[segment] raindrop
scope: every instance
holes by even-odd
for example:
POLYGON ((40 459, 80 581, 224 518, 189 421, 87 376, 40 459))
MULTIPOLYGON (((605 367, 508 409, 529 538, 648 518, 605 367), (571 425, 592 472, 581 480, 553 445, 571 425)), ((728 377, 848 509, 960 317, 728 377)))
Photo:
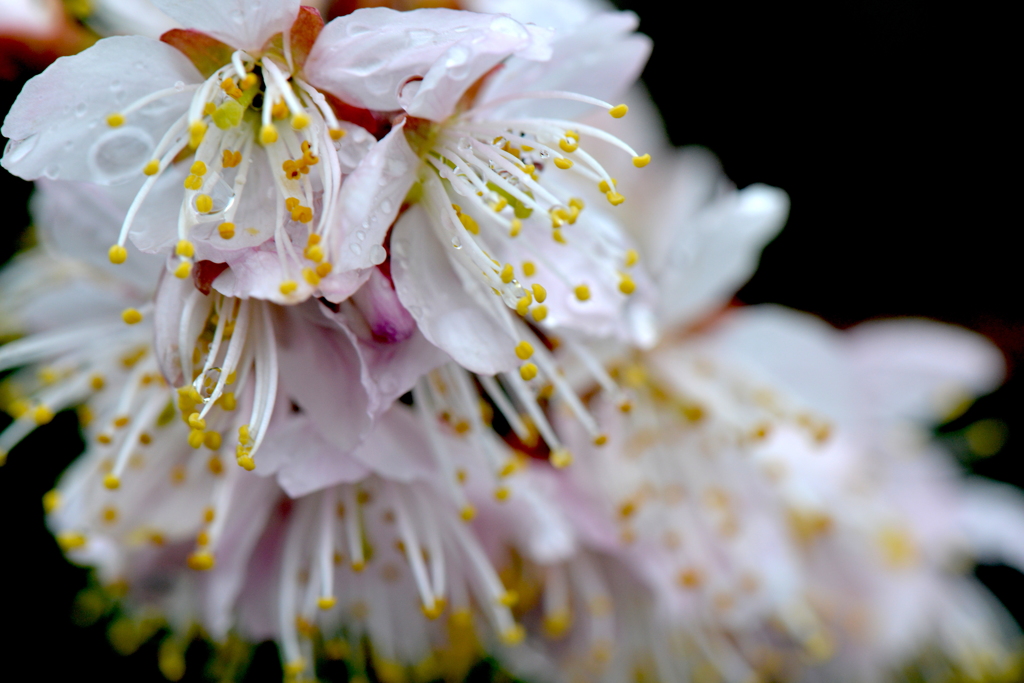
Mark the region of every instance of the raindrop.
POLYGON ((38 134, 34 134, 23 140, 9 140, 6 146, 4 154, 4 161, 8 163, 15 163, 25 158, 37 144, 39 138, 38 134))
POLYGON ((373 245, 369 252, 369 257, 372 264, 378 265, 384 262, 387 257, 387 253, 383 246, 379 245, 373 245))
POLYGON ((463 246, 460 239, 457 236, 452 238, 451 242, 452 246, 456 249, 462 249, 463 246))
POLYGON ((58 178, 61 168, 59 164, 50 164, 43 169, 43 175, 47 178, 54 180, 58 178))
POLYGON ((393 204, 390 199, 385 199, 381 201, 380 206, 381 211, 385 213, 389 213, 393 208, 393 204))
POLYGON ((88 152, 88 165, 101 182, 112 184, 125 180, 139 172, 142 165, 151 157, 154 146, 153 138, 144 130, 134 127, 127 127, 109 131, 95 141, 88 152))
POLYGON ((361 255, 362 251, 362 247, 358 244, 354 243, 350 245, 351 252, 357 256, 361 255))
POLYGON ((185 87, 185 83, 184 82, 179 80, 175 82, 174 87, 177 91, 184 91, 185 87))
POLYGON ((365 232, 361 230, 356 232, 356 236, 357 240, 362 241, 365 239, 365 232))
POLYGON ((86 114, 87 110, 87 105, 83 102, 79 102, 75 107, 74 112, 77 118, 81 118, 86 114))

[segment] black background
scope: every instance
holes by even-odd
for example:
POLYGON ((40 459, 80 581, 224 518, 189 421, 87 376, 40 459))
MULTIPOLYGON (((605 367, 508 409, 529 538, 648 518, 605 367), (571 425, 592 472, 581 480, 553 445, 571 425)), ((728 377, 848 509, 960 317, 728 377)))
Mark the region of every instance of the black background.
MULTIPOLYGON (((1010 208, 1018 175, 1008 171, 1020 157, 1019 139, 1011 134, 1010 117, 1020 114, 1010 103, 1020 79, 1009 74, 1009 17, 940 9, 932 3, 872 2, 753 8, 723 3, 622 2, 642 16, 641 29, 655 39, 655 51, 644 77, 676 144, 701 144, 716 152, 739 187, 762 181, 788 190, 793 209, 786 230, 766 249, 759 272, 737 297, 744 303, 776 302, 814 312, 840 327, 880 316, 922 315, 957 323, 988 335, 1005 351, 1012 372, 1008 384, 942 431, 951 434, 979 418, 997 418, 1009 425, 1009 441, 999 454, 972 464, 978 473, 1021 484, 1016 462, 1021 444, 1021 379, 1016 371, 1024 358, 1024 315, 1019 303, 1020 256, 1011 236, 1021 229, 1020 213, 1010 208)), ((107 680, 159 681, 153 645, 128 658, 112 654, 101 625, 81 629, 70 622, 72 598, 86 582, 86 572, 68 565, 43 527, 40 498, 80 448, 72 414, 61 414, 51 426, 24 440, 0 471, 0 513, 3 554, 0 572, 6 627, 1 643, 6 668, 19 661, 44 679, 98 675, 107 680)), ((5 175, 0 180, 3 210, 0 262, 11 256, 29 220, 25 207, 30 185, 5 175)), ((1014 569, 981 566, 977 573, 1022 621, 1024 580, 1014 569)), ((272 650, 260 650, 247 680, 280 681, 280 670, 272 650)), ((5 111, 21 85, 0 82, 0 111, 5 111)), ((188 679, 198 678, 200 652, 191 652, 188 679)))

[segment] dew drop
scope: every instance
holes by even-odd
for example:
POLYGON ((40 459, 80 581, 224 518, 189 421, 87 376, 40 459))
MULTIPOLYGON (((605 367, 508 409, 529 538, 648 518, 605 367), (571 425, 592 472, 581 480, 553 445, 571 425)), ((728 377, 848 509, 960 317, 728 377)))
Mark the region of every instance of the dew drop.
POLYGON ((184 91, 185 87, 185 83, 184 82, 179 80, 175 82, 174 86, 175 90, 180 91, 178 92, 184 91))
POLYGON ((385 199, 381 201, 380 206, 381 211, 385 213, 389 213, 393 208, 393 204, 390 199, 385 199))
POLYGON ((356 236, 357 240, 362 241, 365 239, 365 232, 361 230, 356 232, 356 236))
POLYGON ((379 245, 373 245, 369 252, 369 257, 372 264, 378 265, 384 262, 387 257, 387 253, 383 246, 379 245))
POLYGON ((457 236, 452 238, 451 242, 452 246, 456 249, 462 249, 463 246, 460 239, 457 236))
POLYGON ((37 133, 22 140, 16 140, 12 139, 7 142, 4 153, 4 161, 10 163, 14 163, 22 160, 32 151, 38 142, 39 137, 37 133))
POLYGON ((361 255, 362 251, 361 245, 354 243, 350 245, 351 252, 357 256, 361 255))
POLYGON ((74 112, 77 118, 81 118, 86 114, 87 110, 87 105, 83 102, 79 102, 75 107, 74 112))
POLYGON ((47 178, 54 180, 58 178, 61 168, 59 164, 50 164, 43 169, 43 175, 47 178))
POLYGON ((90 148, 88 154, 88 166, 102 183, 113 184, 127 179, 139 171, 142 165, 151 158, 154 145, 153 139, 145 130, 135 127, 122 127, 108 132, 99 137, 90 148))

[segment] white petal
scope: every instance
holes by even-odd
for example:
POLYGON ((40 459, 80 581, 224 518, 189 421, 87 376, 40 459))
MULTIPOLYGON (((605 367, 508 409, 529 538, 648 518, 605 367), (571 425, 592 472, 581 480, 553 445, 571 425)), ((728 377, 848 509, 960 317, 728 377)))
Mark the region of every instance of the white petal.
POLYGON ((1003 380, 1005 360, 999 350, 985 338, 962 328, 926 320, 903 319, 863 323, 851 329, 847 335, 860 380, 868 393, 867 408, 881 419, 908 419, 929 422, 944 418, 968 399, 991 391, 1003 380))
POLYGON ((140 98, 159 90, 174 87, 176 83, 191 84, 201 82, 201 75, 184 55, 169 45, 139 36, 105 38, 79 54, 61 58, 27 83, 4 121, 2 134, 10 139, 1 164, 14 174, 27 179, 47 178, 113 184, 142 176, 142 167, 151 159, 155 146, 172 124, 187 108, 191 94, 184 92, 159 100, 128 116, 126 123, 116 128, 107 126, 106 118, 140 98))
POLYGON ((381 417, 362 445, 353 452, 353 457, 375 472, 386 478, 402 482, 431 478, 437 469, 435 460, 426 437, 419 422, 405 405, 397 405, 381 417))
POLYGON ((111 264, 106 252, 117 241, 119 230, 127 208, 134 196, 135 185, 109 188, 98 188, 88 184, 40 179, 29 206, 41 240, 50 249, 60 254, 80 260, 116 278, 128 281, 144 294, 155 292, 157 279, 164 263, 164 257, 141 253, 129 243, 129 259, 121 265, 111 264))
POLYGON ((369 472, 367 468, 348 454, 341 451, 324 438, 307 415, 300 414, 293 416, 286 415, 273 425, 260 448, 257 458, 257 473, 263 475, 276 473, 278 483, 293 498, 305 495, 314 491, 341 483, 361 481, 369 472))
POLYGON ((423 335, 464 367, 474 372, 489 374, 509 370, 517 365, 513 349, 516 342, 491 314, 482 307, 465 288, 446 257, 422 207, 415 204, 396 223, 391 237, 392 269, 396 290, 402 303, 416 320, 423 335))
POLYGON ((451 114, 462 93, 480 77, 507 57, 518 52, 544 58, 543 39, 532 30, 506 17, 440 9, 425 9, 408 12, 398 12, 383 8, 361 9, 330 22, 321 33, 304 68, 311 83, 353 105, 381 111, 405 110, 415 116, 439 121, 451 114))
POLYGON ((218 39, 233 47, 257 53, 273 35, 289 30, 297 17, 300 3, 296 0, 153 0, 154 5, 187 28, 195 29, 218 39))
POLYGON ((179 27, 178 23, 154 6, 150 0, 94 0, 91 4, 91 11, 85 21, 90 28, 102 36, 123 35, 141 35, 156 39, 169 30, 179 27))
POLYGON ((415 181, 420 160, 406 142, 403 125, 398 125, 373 147, 342 185, 339 199, 341 210, 339 231, 342 237, 336 242, 332 236, 332 260, 336 273, 373 267, 383 262, 386 255, 383 242, 410 188, 415 181))

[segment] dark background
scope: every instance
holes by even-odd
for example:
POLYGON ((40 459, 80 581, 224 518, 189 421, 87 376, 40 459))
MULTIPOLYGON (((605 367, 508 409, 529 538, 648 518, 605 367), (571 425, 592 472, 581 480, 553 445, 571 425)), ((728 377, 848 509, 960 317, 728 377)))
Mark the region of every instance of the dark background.
MULTIPOLYGON (((813 312, 841 327, 874 317, 916 315, 953 322, 989 335, 1006 353, 1012 374, 1004 388, 976 403, 964 417, 940 430, 940 437, 955 441, 963 428, 980 419, 996 419, 1008 426, 1009 439, 999 453, 982 459, 966 455, 964 465, 983 475, 1022 484, 1016 465, 1022 442, 1020 407, 1024 382, 1017 371, 1024 359, 1024 313, 1018 303, 1019 258, 1010 236, 1021 228, 1018 212, 1011 213, 1011 184, 1018 180, 1003 167, 1021 156, 1018 138, 1010 134, 1011 97, 1020 80, 1009 75, 1009 18, 940 10, 923 2, 861 2, 797 9, 651 1, 620 3, 640 13, 643 31, 655 38, 655 53, 643 77, 665 118, 674 144, 702 144, 719 154, 727 173, 740 186, 762 181, 788 190, 793 209, 786 230, 766 249, 759 272, 737 297, 745 303, 777 302, 813 312)), ((107 680, 163 680, 155 669, 155 645, 127 658, 112 653, 101 625, 83 628, 71 624, 73 595, 86 583, 86 572, 68 565, 43 527, 40 498, 80 448, 71 414, 64 415, 20 444, 0 473, 0 506, 5 552, 0 564, 7 625, 2 649, 34 664, 46 679, 97 673, 107 680)), ((29 220, 25 208, 29 185, 5 175, 0 180, 4 208, 0 260, 9 258, 29 220)), ((1007 567, 991 566, 976 572, 1022 621, 1024 577, 1007 567)), ((260 650, 247 680, 280 681, 280 671, 272 650, 260 650)), ((0 83, 0 112, 6 110, 22 83, 0 83)), ((192 665, 186 679, 197 677, 201 667, 192 665)), ((203 653, 193 652, 189 663, 196 664, 203 653)))

